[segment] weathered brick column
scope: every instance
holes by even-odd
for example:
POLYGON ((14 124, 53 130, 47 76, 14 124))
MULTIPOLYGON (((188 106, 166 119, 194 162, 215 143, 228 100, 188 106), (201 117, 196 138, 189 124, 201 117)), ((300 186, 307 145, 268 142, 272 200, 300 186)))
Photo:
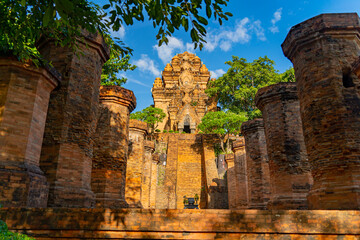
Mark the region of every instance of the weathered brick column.
POLYGON ((147 134, 148 128, 147 123, 138 120, 130 119, 129 124, 129 152, 126 173, 125 199, 130 208, 137 208, 142 207, 141 202, 141 192, 142 174, 144 159, 144 139, 147 134))
POLYGON ((132 91, 123 88, 118 86, 102 86, 100 89, 100 104, 99 117, 96 130, 94 137, 94 148, 92 168, 91 188, 95 195, 96 207, 102 207, 117 208, 126 207, 125 196, 125 188, 126 166, 128 155, 129 116, 130 112, 136 107, 136 99, 132 91))
POLYGON ((23 63, 18 61, 14 58, 8 58, 2 57, 0 60, 0 202, 3 206, 16 207, 46 207, 48 194, 48 184, 44 175, 39 166, 39 162, 50 92, 58 85, 60 77, 55 71, 48 71, 50 69, 38 68, 28 63, 23 63))
POLYGON ((360 56, 359 56, 356 61, 352 64, 352 68, 351 70, 359 79, 360 77, 360 56))
POLYGON ((142 166, 143 168, 142 173, 141 194, 141 201, 142 207, 147 209, 150 208, 150 195, 152 168, 152 155, 155 149, 155 144, 154 142, 149 140, 145 140, 144 143, 144 161, 142 166))
POLYGON ((246 161, 245 140, 243 138, 233 142, 233 147, 232 149, 234 153, 234 167, 235 171, 236 187, 236 209, 247 209, 248 207, 248 185, 246 161))
MULTIPOLYGON (((207 201, 206 209, 228 209, 228 200, 227 183, 226 185, 227 180, 219 177, 219 176, 216 164, 216 158, 214 150, 214 145, 218 140, 217 135, 209 134, 201 134, 202 138, 203 164, 203 168, 205 171, 205 179, 201 180, 207 185, 207 190, 206 194, 207 196, 206 203, 207 201)), ((203 195, 205 195, 205 191, 203 191, 203 195)))
POLYGON ((307 195, 312 184, 312 178, 306 152, 302 128, 302 124, 300 114, 300 108, 297 94, 296 83, 280 83, 261 88, 257 93, 255 99, 256 105, 262 112, 264 124, 270 173, 271 199, 268 204, 268 209, 307 209, 307 195))
POLYGON ((308 197, 310 209, 360 209, 360 107, 359 90, 360 82, 357 76, 351 72, 351 65, 358 58, 360 51, 360 41, 359 37, 360 25, 359 18, 356 13, 348 13, 344 14, 323 14, 310 19, 291 28, 282 46, 284 54, 292 61, 295 70, 305 142, 314 182, 308 197))
POLYGON ((229 209, 236 209, 236 192, 237 194, 236 188, 237 186, 236 181, 236 177, 234 163, 234 154, 226 154, 225 156, 225 160, 227 164, 228 167, 226 175, 227 175, 227 179, 228 195, 228 203, 229 209))
POLYGON ((81 54, 75 53, 72 49, 56 46, 52 40, 43 40, 38 43, 38 48, 45 58, 51 61, 53 65, 63 76, 63 80, 60 87, 51 93, 48 113, 47 118, 41 155, 40 166, 44 171, 50 185, 48 206, 57 207, 90 207, 94 205, 94 195, 90 188, 91 182, 91 172, 93 152, 93 134, 94 134, 98 115, 100 80, 103 64, 109 57, 109 49, 105 44, 103 38, 99 35, 89 34, 83 33, 84 39, 78 41, 81 54))
MULTIPOLYGON (((178 159, 179 152, 180 146, 179 148, 180 143, 178 135, 171 132, 168 136, 166 156, 165 176, 164 178, 162 187, 157 189, 159 189, 158 193, 163 197, 157 201, 157 208, 168 209, 176 209, 177 207, 176 200, 177 194, 177 188, 176 190, 177 182, 177 175, 179 162, 178 159)), ((181 197, 183 196, 178 196, 181 197)))
POLYGON ((158 169, 158 165, 160 162, 160 155, 157 153, 156 153, 152 155, 151 171, 150 188, 150 195, 149 199, 150 205, 149 209, 155 209, 156 207, 157 180, 158 169))
POLYGON ((265 209, 269 200, 270 196, 270 179, 269 170, 268 159, 264 129, 263 119, 255 119, 243 123, 241 129, 243 135, 245 139, 246 158, 246 162, 248 183, 248 203, 249 208, 258 209, 265 209))

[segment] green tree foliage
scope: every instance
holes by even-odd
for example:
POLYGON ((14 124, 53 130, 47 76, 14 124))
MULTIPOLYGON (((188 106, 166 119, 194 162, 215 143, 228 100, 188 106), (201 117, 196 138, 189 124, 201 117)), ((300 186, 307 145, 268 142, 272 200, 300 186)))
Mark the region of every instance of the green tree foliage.
POLYGON ((285 73, 280 74, 281 80, 281 82, 293 82, 297 81, 295 79, 295 75, 294 68, 290 67, 292 68, 290 68, 284 72, 285 73))
MULTIPOLYGON (((1 0, 0 5, 0 47, 2 52, 14 54, 21 60, 31 59, 37 61, 41 60, 35 43, 41 35, 53 38, 57 44, 64 46, 70 46, 76 49, 74 37, 81 37, 81 28, 93 33, 99 31, 104 34, 114 31, 118 31, 122 25, 132 25, 134 21, 142 21, 146 18, 153 23, 153 27, 159 27, 157 37, 159 45, 168 42, 168 37, 181 28, 186 31, 190 30, 190 35, 196 46, 202 48, 206 32, 205 27, 208 23, 208 19, 215 18, 221 25, 223 20, 227 20, 231 13, 223 12, 222 8, 227 5, 228 0, 165 0, 161 1, 139 0, 110 0, 102 8, 88 0, 1 0), (207 11, 200 11, 204 7, 207 11)), ((116 43, 122 57, 129 54, 132 50, 116 38, 116 43)))
POLYGON ((274 62, 267 57, 260 57, 252 62, 247 62, 246 58, 241 58, 233 56, 231 61, 226 62, 230 67, 226 73, 221 77, 211 82, 208 90, 205 90, 209 96, 217 96, 220 105, 224 108, 238 114, 246 114, 249 119, 252 119, 257 117, 261 117, 261 112, 256 108, 254 99, 258 89, 263 87, 283 81, 294 81, 295 79, 292 68, 288 70, 284 73, 280 75, 274 67, 274 62))
POLYGON ((160 1, 142 0, 109 0, 109 4, 104 5, 103 9, 110 9, 109 15, 110 21, 115 31, 119 29, 121 25, 132 25, 134 20, 143 21, 146 17, 152 22, 154 27, 160 27, 156 36, 160 47, 164 43, 168 43, 168 37, 172 35, 175 30, 184 29, 187 33, 190 29, 190 36, 195 44, 195 48, 198 46, 202 48, 205 41, 204 38, 206 34, 205 26, 208 26, 208 19, 214 18, 216 20, 222 25, 223 20, 227 20, 232 14, 228 12, 223 12, 223 7, 227 5, 228 0, 164 0, 160 1), (205 7, 205 11, 201 10, 205 7))
POLYGON ((130 119, 135 119, 140 120, 145 122, 149 125, 151 132, 152 134, 158 126, 158 122, 162 122, 166 115, 163 111, 162 109, 153 107, 154 106, 150 106, 140 111, 130 114, 130 119))
POLYGON ((200 124, 198 124, 198 129, 207 134, 216 134, 220 140, 220 144, 221 148, 224 153, 230 152, 229 136, 233 134, 234 135, 238 135, 241 130, 241 124, 247 120, 247 119, 244 113, 237 114, 229 111, 225 112, 221 111, 215 112, 207 112, 202 119, 200 124), (225 150, 225 144, 228 147, 225 150))
POLYGON ((0 38, 1 54, 11 54, 16 56, 21 60, 25 60, 32 59, 35 64, 43 62, 35 46, 36 41, 42 36, 53 38, 57 44, 64 46, 68 46, 76 49, 74 38, 80 36, 82 28, 94 33, 98 29, 103 32, 106 32, 106 25, 102 22, 102 18, 99 14, 101 10, 98 6, 85 0, 2 0, 0 3, 0 38))
POLYGON ((126 83, 127 79, 124 77, 118 77, 117 74, 121 73, 119 72, 124 72, 129 70, 132 71, 136 68, 136 66, 129 63, 130 59, 130 55, 126 54, 123 58, 121 55, 121 51, 110 36, 111 35, 105 35, 105 39, 108 43, 110 46, 110 57, 108 61, 103 65, 101 77, 101 85, 113 85, 120 86, 126 83))
POLYGON ((23 61, 31 60, 37 65, 46 63, 39 53, 36 47, 36 41, 42 36, 54 39, 56 44, 70 47, 77 51, 76 38, 81 38, 81 28, 93 33, 99 31, 104 35, 107 43, 112 47, 110 60, 105 64, 102 79, 102 85, 120 85, 126 82, 126 78, 115 76, 121 71, 134 70, 135 66, 128 63, 132 49, 126 46, 119 38, 111 39, 109 35, 110 31, 118 31, 122 25, 131 25, 136 21, 142 21, 146 18, 153 23, 154 28, 159 28, 156 37, 160 46, 164 43, 168 43, 168 37, 181 28, 188 32, 190 29, 190 35, 196 47, 202 48, 206 32, 205 27, 208 23, 208 19, 214 18, 221 25, 223 20, 227 20, 231 13, 223 12, 223 8, 229 0, 165 0, 161 1, 139 0, 108 0, 108 3, 101 7, 89 0, 0 0, 0 55, 12 55, 23 61), (207 11, 200 11, 203 7, 207 11))
POLYGON ((25 235, 19 233, 15 233, 8 230, 7 224, 1 220, 0 221, 0 240, 36 240, 25 235))

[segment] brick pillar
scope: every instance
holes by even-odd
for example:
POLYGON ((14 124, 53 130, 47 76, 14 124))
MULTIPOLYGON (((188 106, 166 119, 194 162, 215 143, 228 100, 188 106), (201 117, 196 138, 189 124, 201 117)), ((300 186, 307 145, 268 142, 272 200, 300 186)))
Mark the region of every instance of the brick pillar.
POLYGON ((150 190, 151 186, 152 166, 152 155, 155 149, 155 144, 153 141, 145 140, 144 143, 144 161, 142 165, 143 169, 142 168, 142 173, 141 194, 141 203, 143 207, 147 209, 150 208, 150 190))
POLYGON ((226 179, 220 179, 217 168, 216 163, 216 158, 214 150, 214 144, 218 139, 215 135, 209 134, 201 134, 202 138, 202 148, 203 152, 202 161, 202 169, 203 173, 202 186, 207 185, 207 204, 206 209, 228 209, 228 203, 226 179))
POLYGON ((360 22, 357 13, 347 13, 345 14, 323 14, 310 19, 291 28, 282 46, 284 54, 292 61, 295 70, 305 142, 314 183, 308 197, 310 209, 360 209, 360 91, 360 80, 351 70, 352 63, 358 58, 360 51, 360 41, 359 36, 360 22))
POLYGON ((265 209, 269 200, 270 196, 270 177, 269 172, 268 157, 266 147, 266 141, 265 137, 263 119, 255 119, 243 123, 241 128, 242 132, 245 139, 246 159, 247 174, 248 184, 248 203, 249 208, 260 209, 265 209))
MULTIPOLYGON (((165 200, 160 202, 158 206, 164 207, 167 209, 177 209, 176 201, 176 197, 177 197, 176 193, 178 165, 179 139, 178 134, 168 134, 168 143, 166 163, 165 171, 165 175, 163 191, 165 200)), ((178 197, 183 197, 182 195, 178 197)))
POLYGON ((128 159, 126 173, 125 199, 130 208, 138 208, 142 207, 141 202, 141 192, 142 174, 144 158, 144 147, 145 135, 147 134, 148 128, 146 123, 138 120, 130 119, 129 124, 129 136, 130 146, 128 159))
POLYGON ((242 138, 232 143, 234 144, 232 149, 234 153, 234 167, 235 171, 236 187, 236 209, 247 209, 248 207, 248 183, 247 174, 246 159, 245 142, 244 138, 242 138))
POLYGON ((6 207, 46 207, 48 194, 48 184, 44 175, 39 166, 39 162, 44 129, 49 100, 50 92, 58 85, 59 75, 54 71, 42 68, 37 68, 31 64, 19 62, 13 58, 0 58, 0 203, 6 207))
POLYGON ((225 160, 227 164, 228 167, 227 172, 227 177, 228 195, 228 203, 229 209, 236 209, 236 177, 234 163, 234 154, 226 154, 225 156, 225 160))
POLYGON ((125 200, 125 186, 126 166, 128 155, 129 116, 130 112, 136 107, 136 99, 132 91, 116 86, 102 86, 100 89, 100 103, 99 116, 95 135, 94 136, 94 149, 92 165, 92 169, 91 188, 95 195, 96 207, 102 207, 119 208, 127 206, 125 200))
POLYGON ((157 180, 158 169, 158 165, 160 162, 159 157, 161 156, 157 153, 152 155, 151 168, 150 188, 149 207, 151 209, 155 209, 156 207, 157 180))
POLYGON ((39 42, 38 48, 45 58, 51 61, 54 67, 61 73, 63 77, 61 86, 52 92, 50 98, 49 108, 47 116, 43 144, 41 153, 40 166, 44 171, 50 185, 48 206, 55 207, 90 207, 94 205, 94 195, 91 189, 91 172, 93 152, 93 134, 94 134, 98 115, 100 80, 103 64, 109 57, 109 50, 105 45, 103 38, 99 35, 87 34, 83 32, 84 38, 78 41, 79 50, 83 53, 76 53, 71 49, 55 45, 53 41, 44 39, 39 42))
POLYGON ((176 123, 176 117, 178 110, 178 108, 174 106, 170 106, 168 107, 169 121, 170 119, 169 124, 169 130, 178 130, 178 127, 176 123))
POLYGON ((255 98, 256 105, 262 112, 264 123, 270 173, 271 198, 268 204, 268 209, 307 209, 307 195, 312 184, 312 177, 310 171, 310 167, 307 158, 306 150, 303 136, 302 125, 300 114, 300 108, 297 94, 296 83, 280 83, 272 85, 259 89, 255 98))
POLYGON ((360 77, 360 56, 359 56, 356 61, 352 64, 352 68, 351 70, 359 79, 360 77))

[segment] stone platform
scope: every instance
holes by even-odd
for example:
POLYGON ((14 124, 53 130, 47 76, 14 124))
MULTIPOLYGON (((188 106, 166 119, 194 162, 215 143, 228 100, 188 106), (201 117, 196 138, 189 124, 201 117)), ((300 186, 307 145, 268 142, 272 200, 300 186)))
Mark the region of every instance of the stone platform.
POLYGON ((102 209, 34 208, 1 208, 0 213, 0 219, 5 221, 8 225, 10 230, 25 233, 37 239, 120 239, 124 238, 131 239, 313 239, 360 239, 360 211, 338 210, 240 210, 167 210, 133 209, 102 209))

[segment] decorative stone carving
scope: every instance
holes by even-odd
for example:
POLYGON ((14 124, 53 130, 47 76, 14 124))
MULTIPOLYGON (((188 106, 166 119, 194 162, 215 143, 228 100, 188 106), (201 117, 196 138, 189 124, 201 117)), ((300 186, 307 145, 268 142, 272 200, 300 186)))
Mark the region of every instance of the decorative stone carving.
POLYGON ((201 64, 200 58, 188 52, 185 52, 174 56, 170 63, 166 64, 161 78, 156 78, 153 86, 152 93, 155 107, 163 109, 167 116, 159 126, 159 130, 174 130, 196 133, 196 128, 207 111, 211 111, 216 110, 216 102, 214 98, 209 98, 205 92, 210 78, 210 73, 204 64, 201 64))

